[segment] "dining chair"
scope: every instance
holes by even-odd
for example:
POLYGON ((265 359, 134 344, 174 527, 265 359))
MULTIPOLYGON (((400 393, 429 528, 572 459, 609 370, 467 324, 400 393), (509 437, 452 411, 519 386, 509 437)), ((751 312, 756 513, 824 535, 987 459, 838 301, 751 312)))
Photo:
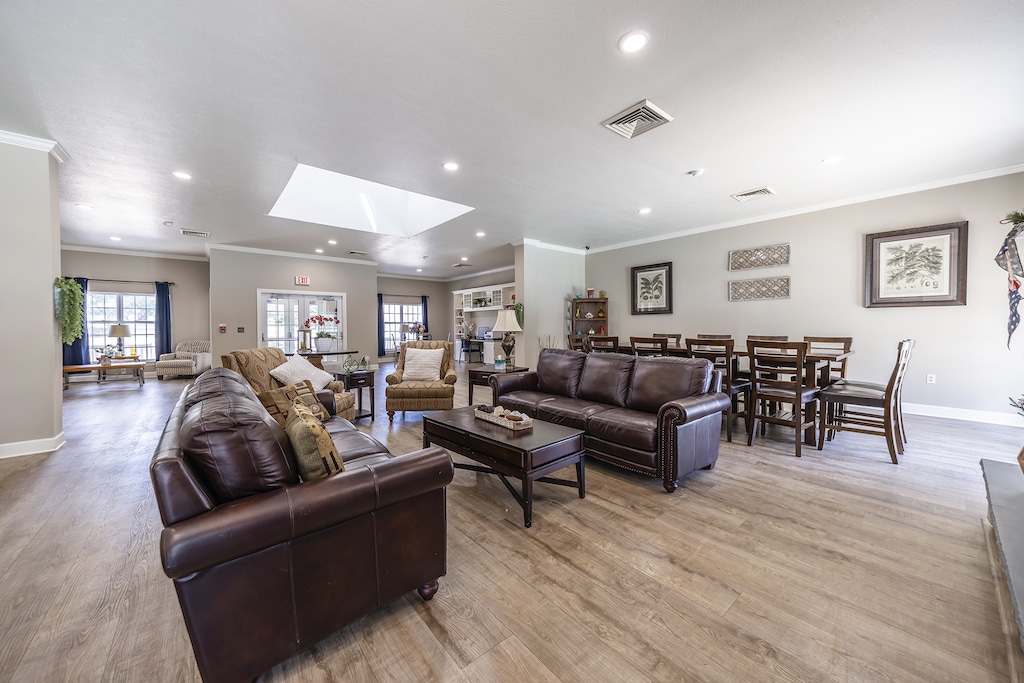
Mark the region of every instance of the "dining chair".
POLYGON ((585 335, 581 334, 567 334, 568 348, 574 350, 585 351, 586 341, 585 335))
MULTIPOLYGON (((788 341, 788 335, 747 335, 747 341, 753 340, 760 341, 767 341, 784 342, 788 341)), ((748 368, 737 370, 737 376, 741 378, 748 379, 752 379, 752 371, 748 366, 748 368)))
POLYGON ((731 339, 734 337, 730 334, 697 334, 697 339, 731 339))
POLYGON ((896 362, 887 384, 883 385, 875 383, 842 379, 821 390, 821 422, 817 445, 820 451, 823 447, 825 439, 832 440, 836 431, 847 431, 884 436, 893 465, 898 463, 897 455, 903 455, 906 436, 902 413, 902 384, 910 359, 915 342, 910 338, 899 342, 896 362))
POLYGON ((682 344, 681 340, 682 338, 682 333, 653 333, 651 336, 655 338, 664 338, 669 340, 669 347, 681 348, 682 344))
POLYGON ((618 352, 619 340, 617 336, 586 335, 586 344, 588 352, 618 352))
POLYGON ((801 442, 806 434, 809 443, 814 443, 819 388, 813 383, 815 374, 805 372, 806 358, 809 346, 807 342, 756 340, 747 338, 747 350, 750 361, 752 386, 751 405, 748 411, 748 446, 752 444, 759 425, 764 434, 764 424, 778 424, 795 428, 795 456, 801 457, 801 442))
MULTIPOLYGON (((804 335, 803 340, 809 342, 809 354, 814 355, 818 354, 847 353, 852 349, 853 337, 808 336, 804 335)), ((820 388, 846 377, 847 365, 847 358, 843 358, 830 363, 829 372, 829 380, 826 384, 819 381, 820 388)))
POLYGON ((630 343, 633 355, 638 356, 664 356, 668 355, 667 351, 668 345, 668 339, 664 337, 636 337, 630 336, 630 343))
POLYGON ((742 380, 734 377, 734 339, 716 339, 686 338, 685 343, 688 355, 692 358, 704 358, 711 361, 716 369, 722 373, 722 392, 730 396, 730 405, 725 414, 727 441, 732 442, 732 418, 740 416, 747 417, 751 404, 752 383, 748 380, 742 380), (743 395, 743 411, 738 410, 738 395, 743 395))

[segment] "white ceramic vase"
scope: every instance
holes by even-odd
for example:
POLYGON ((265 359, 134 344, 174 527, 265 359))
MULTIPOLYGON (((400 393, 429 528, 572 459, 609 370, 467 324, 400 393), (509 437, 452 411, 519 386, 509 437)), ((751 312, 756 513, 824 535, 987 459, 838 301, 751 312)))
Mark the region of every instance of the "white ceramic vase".
POLYGON ((315 347, 318 352, 322 353, 330 351, 334 340, 330 337, 316 337, 314 340, 315 347))

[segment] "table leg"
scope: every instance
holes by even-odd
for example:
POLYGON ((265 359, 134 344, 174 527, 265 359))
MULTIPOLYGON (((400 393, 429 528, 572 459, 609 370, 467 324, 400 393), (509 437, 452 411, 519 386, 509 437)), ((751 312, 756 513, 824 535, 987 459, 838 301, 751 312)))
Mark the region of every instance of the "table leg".
POLYGON ((576 464, 579 498, 585 498, 585 470, 584 457, 582 454, 579 460, 576 464))
POLYGON ((473 404, 473 391, 474 383, 473 381, 469 381, 469 405, 472 406, 473 404))
POLYGON ((529 476, 525 476, 522 481, 523 504, 524 518, 524 526, 529 529, 532 525, 532 499, 533 481, 529 476))

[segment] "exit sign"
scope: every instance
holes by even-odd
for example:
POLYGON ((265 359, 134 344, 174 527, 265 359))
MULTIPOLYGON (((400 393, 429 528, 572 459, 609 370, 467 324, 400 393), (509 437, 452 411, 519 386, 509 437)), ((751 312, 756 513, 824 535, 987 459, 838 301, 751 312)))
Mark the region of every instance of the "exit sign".
POLYGON ((295 284, 299 285, 310 286, 310 280, 309 276, 295 276, 295 284))

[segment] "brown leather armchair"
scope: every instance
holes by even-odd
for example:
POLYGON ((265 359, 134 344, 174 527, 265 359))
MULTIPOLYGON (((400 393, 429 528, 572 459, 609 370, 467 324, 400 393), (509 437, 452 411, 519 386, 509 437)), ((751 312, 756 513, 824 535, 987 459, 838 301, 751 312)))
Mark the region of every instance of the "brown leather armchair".
MULTIPOLYGON (((232 351, 221 355, 221 363, 223 367, 234 371, 242 376, 251 385, 255 392, 262 392, 281 387, 283 385, 269 374, 271 370, 287 362, 287 357, 281 349, 268 347, 232 351)), ((349 420, 354 419, 356 413, 354 393, 344 391, 344 382, 336 380, 327 384, 325 388, 335 393, 335 401, 338 416, 349 420)))
MULTIPOLYGON (((206 373, 184 391, 168 420, 149 468, 163 525, 160 544, 164 572, 172 578, 202 678, 207 682, 250 680, 370 611, 415 588, 426 601, 435 594, 438 578, 446 573, 446 529, 445 488, 454 474, 449 454, 437 446, 394 457, 381 443, 336 416, 323 423, 346 465, 343 472, 300 484, 288 439, 240 375, 219 367, 206 373)), ((323 392, 330 411, 330 392, 323 392)))

